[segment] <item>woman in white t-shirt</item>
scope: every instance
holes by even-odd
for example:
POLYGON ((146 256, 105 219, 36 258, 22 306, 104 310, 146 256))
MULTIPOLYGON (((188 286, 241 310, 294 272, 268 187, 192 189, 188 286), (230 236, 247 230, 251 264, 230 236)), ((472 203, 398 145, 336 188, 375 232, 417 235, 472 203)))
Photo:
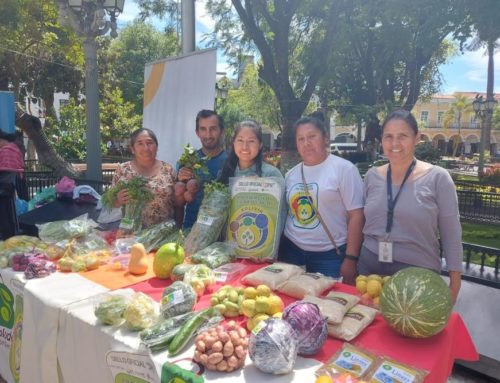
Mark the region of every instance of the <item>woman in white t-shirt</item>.
POLYGON ((314 117, 305 117, 298 120, 295 125, 295 133, 297 148, 303 161, 290 170, 285 176, 288 213, 279 258, 282 261, 299 265, 305 265, 308 272, 318 272, 335 277, 342 276, 345 283, 353 284, 356 271, 356 263, 362 240, 363 212, 363 191, 362 180, 356 167, 348 161, 328 153, 329 138, 322 122, 314 117))

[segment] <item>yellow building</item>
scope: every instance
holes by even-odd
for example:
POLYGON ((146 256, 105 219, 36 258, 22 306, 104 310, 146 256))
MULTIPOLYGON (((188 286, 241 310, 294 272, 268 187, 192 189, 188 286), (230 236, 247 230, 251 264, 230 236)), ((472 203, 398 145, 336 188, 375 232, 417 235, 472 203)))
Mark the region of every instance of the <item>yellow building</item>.
MULTIPOLYGON (((435 94, 429 101, 417 103, 411 111, 419 123, 419 129, 423 140, 432 142, 434 147, 439 148, 443 154, 451 154, 453 145, 454 136, 460 135, 462 143, 458 149, 458 153, 467 154, 477 153, 479 150, 479 145, 481 130, 480 120, 476 118, 472 105, 477 92, 458 92, 448 95, 435 94), (456 95, 465 96, 470 100, 470 110, 466 112, 462 115, 460 124, 456 120, 449 126, 445 128, 444 124, 445 114, 456 100, 456 95)), ((356 126, 344 126, 336 125, 334 119, 331 123, 331 138, 337 142, 356 142, 357 130, 356 126)), ((492 130, 491 135, 491 150, 493 154, 500 149, 500 131, 496 130, 492 130)), ((361 133, 361 138, 364 139, 364 126, 361 133)), ((495 98, 500 102, 500 95, 495 95, 495 98)), ((482 97, 487 98, 483 92, 482 97)))
MULTIPOLYGON (((438 148, 444 153, 451 154, 452 143, 455 136, 459 135, 463 144, 459 149, 459 153, 470 154, 477 153, 481 134, 480 127, 481 129, 480 120, 476 117, 472 107, 472 103, 477 93, 475 92, 457 92, 452 95, 445 95, 435 94, 428 102, 418 102, 415 106, 412 111, 420 125, 419 128, 423 140, 432 142, 434 147, 438 148), (471 104, 470 111, 466 112, 462 115, 460 125, 456 119, 450 126, 445 128, 443 122, 445 117, 445 113, 456 100, 455 95, 465 96, 469 99, 471 104)), ((491 137, 492 151, 495 152, 500 140, 500 132, 492 130, 491 137)), ((496 99, 500 101, 500 96, 496 95, 496 99)), ((485 93, 482 97, 486 97, 485 93)))

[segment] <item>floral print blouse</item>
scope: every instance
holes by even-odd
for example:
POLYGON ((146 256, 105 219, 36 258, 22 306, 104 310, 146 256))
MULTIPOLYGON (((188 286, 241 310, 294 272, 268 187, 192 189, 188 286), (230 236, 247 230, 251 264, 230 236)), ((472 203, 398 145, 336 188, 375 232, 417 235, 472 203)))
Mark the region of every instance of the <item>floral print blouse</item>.
POLYGON ((112 184, 115 185, 118 181, 129 180, 135 177, 145 177, 148 181, 148 186, 154 195, 154 199, 146 204, 142 217, 143 219, 143 227, 146 227, 163 222, 167 219, 174 219, 175 212, 174 199, 174 186, 176 178, 176 174, 172 166, 165 162, 161 161, 161 167, 159 171, 156 175, 149 177, 142 175, 133 168, 131 161, 128 161, 119 165, 114 174, 112 184))

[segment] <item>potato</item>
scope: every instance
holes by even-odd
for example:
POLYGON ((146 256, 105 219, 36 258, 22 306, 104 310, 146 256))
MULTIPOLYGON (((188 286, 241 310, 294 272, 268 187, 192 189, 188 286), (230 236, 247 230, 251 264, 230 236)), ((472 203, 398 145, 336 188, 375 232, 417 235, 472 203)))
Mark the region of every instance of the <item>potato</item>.
POLYGON ((223 347, 222 343, 221 341, 217 341, 213 343, 212 347, 211 347, 213 351, 218 352, 222 351, 223 347))
POLYGON ((234 347, 232 342, 230 341, 229 341, 224 345, 223 350, 223 354, 225 357, 229 357, 229 356, 233 355, 234 351, 234 347))
POLYGON ((228 366, 231 367, 235 368, 238 367, 239 363, 239 361, 237 357, 233 355, 231 355, 227 360, 228 366))
POLYGON ((222 360, 217 364, 216 369, 217 367, 217 371, 226 371, 228 367, 227 361, 223 360, 222 360))
POLYGON ((228 333, 224 332, 220 333, 222 334, 219 334, 219 340, 223 343, 225 344, 226 343, 230 340, 230 337, 228 333))
POLYGON ((246 356, 246 350, 242 347, 244 346, 239 345, 237 346, 236 346, 234 350, 234 354, 240 359, 244 359, 246 356))
POLYGON ((196 349, 202 352, 205 352, 206 350, 206 346, 204 341, 202 340, 200 340, 196 342, 196 349))
POLYGON ((194 355, 194 360, 198 362, 200 362, 201 353, 200 351, 196 349, 194 355))
POLYGON ((215 353, 214 353, 209 356, 208 357, 208 362, 209 364, 213 364, 215 365, 219 363, 219 362, 223 360, 223 355, 221 352, 217 352, 215 353))
POLYGON ((206 366, 208 362, 208 355, 206 354, 201 354, 199 358, 199 362, 204 365, 206 366))

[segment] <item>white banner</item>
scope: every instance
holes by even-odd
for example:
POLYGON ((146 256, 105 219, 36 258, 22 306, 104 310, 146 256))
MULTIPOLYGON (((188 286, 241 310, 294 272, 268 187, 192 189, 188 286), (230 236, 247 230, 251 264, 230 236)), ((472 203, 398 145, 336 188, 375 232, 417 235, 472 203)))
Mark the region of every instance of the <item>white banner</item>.
POLYGON ((196 114, 202 109, 213 109, 215 97, 216 65, 216 49, 207 49, 168 59, 146 64, 145 71, 143 126, 154 131, 159 140, 158 159, 165 161, 174 166, 182 153, 184 145, 188 143, 197 148, 201 146, 195 131, 195 122, 196 114))

